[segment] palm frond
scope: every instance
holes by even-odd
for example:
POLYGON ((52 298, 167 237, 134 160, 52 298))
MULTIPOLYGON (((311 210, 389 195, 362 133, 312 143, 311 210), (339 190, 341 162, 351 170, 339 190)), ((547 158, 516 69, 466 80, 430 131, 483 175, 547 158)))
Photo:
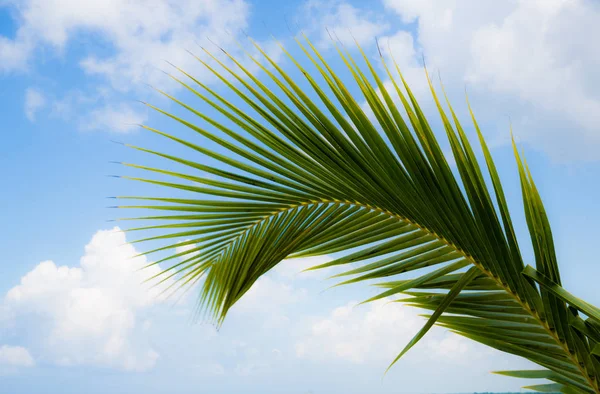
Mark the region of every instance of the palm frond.
POLYGON ((488 170, 481 169, 470 142, 446 96, 446 111, 427 75, 427 79, 456 163, 456 177, 429 123, 395 62, 390 66, 380 57, 385 76, 392 82, 389 90, 370 59, 359 47, 364 67, 343 47, 335 46, 353 82, 348 86, 308 39, 297 42, 313 72, 280 46, 310 88, 305 89, 253 41, 263 63, 250 55, 250 59, 267 78, 261 80, 225 50, 221 50, 232 67, 203 49, 212 62, 196 58, 251 110, 246 110, 184 71, 170 77, 224 119, 218 120, 164 92, 158 91, 189 112, 190 121, 149 104, 147 105, 198 134, 197 141, 187 140, 147 126, 143 128, 191 150, 187 159, 135 146, 130 147, 181 165, 182 173, 126 163, 150 174, 148 178, 128 178, 189 194, 189 198, 122 196, 117 198, 139 200, 139 205, 120 206, 162 211, 161 215, 140 217, 160 224, 133 228, 128 231, 159 230, 160 234, 137 241, 164 241, 165 245, 145 253, 167 251, 171 254, 153 264, 165 263, 169 266, 153 279, 163 282, 176 277, 175 288, 186 288, 202 280, 199 305, 220 324, 234 304, 265 274, 285 258, 339 253, 341 257, 315 268, 350 266, 339 276, 345 284, 374 279, 382 292, 369 300, 405 294, 399 301, 431 312, 425 325, 392 364, 424 336, 434 323, 491 347, 529 359, 545 369, 537 371, 498 372, 512 377, 549 379, 553 384, 529 387, 539 391, 598 393, 600 324, 599 310, 562 290, 549 222, 529 169, 515 148, 527 221, 535 254, 536 268, 525 267, 496 166, 469 105, 471 116, 488 170), (219 147, 218 151, 204 147, 207 140, 219 147), (186 251, 174 253, 176 246, 189 245, 186 251), (418 276, 408 279, 401 276, 414 271, 418 276), (205 158, 223 165, 207 166, 205 158), (359 89, 360 98, 351 92, 359 89))

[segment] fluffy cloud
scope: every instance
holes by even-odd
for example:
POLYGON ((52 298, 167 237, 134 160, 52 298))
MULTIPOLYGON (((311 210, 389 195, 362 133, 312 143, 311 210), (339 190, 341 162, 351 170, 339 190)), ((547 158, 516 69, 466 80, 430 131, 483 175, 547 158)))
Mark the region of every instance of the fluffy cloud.
MULTIPOLYGON (((208 59, 197 44, 203 45, 222 57, 220 52, 209 40, 213 41, 239 55, 253 71, 259 69, 237 48, 237 40, 242 41, 242 30, 248 27, 249 5, 243 0, 154 0, 150 1, 92 0, 88 1, 66 0, 9 0, 1 4, 11 6, 18 27, 13 39, 0 36, 0 71, 8 72, 23 71, 34 65, 40 51, 47 55, 60 57, 65 54, 70 42, 86 34, 91 34, 93 39, 86 51, 69 53, 84 73, 91 76, 85 92, 68 90, 54 94, 53 113, 66 120, 74 120, 79 128, 126 132, 135 128, 130 124, 146 121, 147 113, 122 102, 132 96, 139 98, 141 93, 147 93, 147 83, 165 89, 179 89, 178 85, 165 75, 162 69, 167 69, 166 59, 207 83, 216 79, 187 50, 194 52, 202 58, 208 59), (103 45, 99 51, 97 44, 103 45)), ((27 115, 32 119, 43 101, 34 94, 27 115)), ((269 54, 279 57, 275 44, 269 41, 263 45, 269 54)))
POLYGON ((299 258, 294 258, 286 259, 281 262, 274 268, 274 272, 281 277, 285 279, 292 279, 296 280, 309 279, 324 279, 332 274, 336 271, 334 267, 328 267, 321 269, 302 272, 305 270, 312 267, 326 263, 332 260, 332 256, 324 255, 322 256, 318 256, 299 258))
POLYGON ((262 328, 267 330, 274 329, 280 329, 289 325, 291 321, 290 315, 294 315, 293 306, 308 300, 309 296, 307 289, 301 287, 297 287, 285 280, 281 280, 271 275, 267 274, 258 279, 247 293, 238 302, 231 310, 231 319, 239 318, 242 322, 248 319, 259 321, 262 328))
POLYGON ((26 116, 31 122, 34 122, 37 112, 43 108, 46 104, 46 100, 43 93, 37 89, 33 88, 28 88, 25 93, 25 101, 24 108, 26 116))
MULTIPOLYGON (((600 140, 600 95, 595 87, 599 81, 596 71, 600 65, 600 49, 590 45, 589 37, 600 36, 600 26, 595 22, 600 16, 600 5, 588 0, 523 0, 507 2, 408 0, 382 0, 384 12, 378 12, 378 7, 363 7, 340 1, 310 1, 303 4, 299 17, 311 21, 305 31, 316 36, 320 45, 329 45, 326 26, 335 31, 342 42, 352 47, 353 37, 366 46, 378 35, 384 47, 387 37, 413 84, 423 82, 422 74, 411 79, 410 73, 419 73, 420 54, 424 53, 431 68, 441 70, 452 97, 461 96, 466 81, 480 108, 493 107, 498 115, 490 120, 497 124, 510 113, 518 136, 560 159, 596 160, 600 140), (570 137, 564 140, 565 129, 570 137), (416 40, 410 42, 411 32, 416 40)), ((240 30, 249 27, 250 7, 244 0, 228 0, 224 3, 216 0, 186 1, 165 0, 141 1, 10 0, 2 4, 12 5, 18 26, 13 38, 0 37, 0 70, 8 71, 26 68, 43 48, 46 54, 61 54, 77 34, 94 34, 110 49, 76 54, 80 68, 102 86, 120 92, 138 92, 145 82, 166 88, 170 82, 159 69, 164 67, 162 59, 168 59, 207 82, 214 80, 185 49, 201 53, 195 41, 214 47, 205 39, 209 37, 239 55, 234 41, 242 36, 240 30)), ((114 104, 123 101, 113 93, 97 102, 98 107, 73 110, 96 120, 88 127, 127 132, 129 120, 143 120, 146 115, 130 106, 114 104)), ((264 45, 274 53, 274 46, 269 42, 264 45)), ((506 136, 506 126, 501 132, 506 136)))
POLYGON ((19 346, 12 346, 4 345, 0 347, 0 366, 17 367, 31 367, 35 365, 35 361, 26 348, 19 346))
MULTIPOLYGON (((297 357, 321 361, 329 361, 337 359, 359 364, 375 362, 390 362, 418 331, 425 322, 423 318, 418 316, 419 310, 395 303, 389 303, 389 299, 382 299, 360 307, 355 301, 334 309, 327 317, 315 319, 312 323, 308 335, 298 341, 295 346, 297 357)), ((412 352, 408 357, 423 355, 427 357, 462 363, 468 363, 480 358, 491 355, 492 351, 482 346, 474 344, 459 336, 434 327, 418 346, 426 346, 427 352, 412 352)))
POLYGON ((7 72, 17 70, 23 71, 27 68, 29 56, 34 46, 31 42, 30 38, 22 32, 18 32, 16 40, 12 40, 3 36, 0 36, 0 59, 3 59, 0 63, 0 71, 7 72))
POLYGON ((326 318, 318 319, 313 323, 309 335, 298 342, 295 346, 297 357, 319 360, 342 359, 361 364, 373 360, 384 360, 389 361, 413 335, 419 327, 419 319, 414 312, 398 304, 388 305, 389 300, 384 299, 356 308, 357 302, 351 302, 335 309, 326 318))
POLYGON ((141 104, 116 98, 110 88, 98 87, 93 91, 72 90, 60 97, 52 94, 45 96, 45 101, 49 103, 50 111, 50 116, 75 125, 79 130, 88 131, 99 131, 119 133, 125 133, 139 129, 138 125, 145 122, 148 117, 148 109, 141 104))
POLYGON ((236 311, 241 312, 253 313, 260 312, 271 312, 276 308, 290 305, 303 299, 307 294, 306 290, 296 288, 289 284, 275 280, 269 276, 265 275, 257 280, 257 281, 238 303, 235 307, 236 311))
POLYGON ((314 33, 319 37, 318 45, 321 47, 327 47, 331 45, 331 39, 326 29, 335 34, 342 44, 349 46, 355 46, 355 41, 362 45, 367 43, 374 42, 375 37, 381 34, 389 28, 389 24, 385 20, 383 16, 366 10, 357 8, 343 1, 319 1, 311 0, 306 2, 304 6, 305 18, 310 20, 309 32, 314 33))
MULTIPOLYGON (((534 104, 547 114, 558 110, 573 127, 574 142, 584 155, 597 158, 596 148, 590 151, 589 146, 597 147, 600 142, 600 94, 589 87, 600 82, 596 72, 600 64, 600 50, 594 47, 587 48, 584 43, 588 37, 600 35, 600 28, 596 22, 600 17, 600 6, 583 1, 543 1, 529 2, 521 1, 516 9, 499 24, 490 24, 479 29, 475 34, 471 44, 473 59, 468 69, 467 78, 475 84, 482 84, 494 92, 509 93, 534 104)), ((553 145, 548 146, 555 154, 567 156, 576 152, 564 152, 557 142, 564 139, 564 130, 550 130, 550 137, 553 145)), ((541 143, 548 138, 548 132, 537 129, 532 136, 541 143)))
POLYGON ((441 70, 446 82, 456 80, 455 93, 460 94, 466 81, 478 95, 478 101, 489 103, 504 114, 509 113, 515 121, 515 131, 521 139, 542 148, 558 159, 598 160, 597 148, 600 143, 598 128, 600 121, 600 93, 590 87, 598 83, 597 69, 600 65, 600 50, 589 43, 589 37, 600 35, 600 27, 596 22, 600 16, 600 5, 586 0, 521 1, 507 2, 453 1, 444 2, 405 0, 383 0, 385 7, 395 13, 403 23, 417 23, 416 43, 423 51, 429 65, 441 70), (569 137, 565 139, 565 130, 569 130, 569 137))
MULTIPOLYGON (((150 262, 143 256, 133 257, 140 254, 127 240, 123 231, 116 227, 110 230, 99 230, 85 247, 85 252, 78 266, 58 265, 52 261, 43 261, 22 277, 19 284, 9 290, 0 304, 0 316, 6 333, 12 332, 32 350, 40 363, 48 363, 62 366, 93 365, 140 372, 152 368, 159 358, 158 349, 165 351, 163 342, 155 342, 153 335, 175 329, 179 336, 194 335, 204 351, 185 352, 194 365, 202 366, 208 376, 223 375, 226 370, 220 355, 229 348, 229 370, 236 375, 252 375, 270 368, 282 356, 279 350, 247 342, 256 337, 245 338, 234 332, 218 336, 213 327, 204 326, 192 328, 178 324, 155 324, 150 315, 161 315, 165 319, 166 308, 158 308, 164 299, 159 288, 150 288, 141 282, 160 271, 156 265, 139 271, 150 262)), ((262 276, 233 309, 228 320, 244 322, 263 330, 280 329, 289 325, 292 306, 307 300, 307 290, 289 284, 289 277, 276 273, 262 276)), ((34 362, 25 347, 0 347, 0 364, 27 365, 34 362)), ((193 316, 193 303, 184 298, 172 315, 183 322, 193 316)), ((169 350, 166 358, 172 357, 173 351, 169 350)), ((323 261, 310 259, 311 264, 323 261)), ((177 251, 188 249, 184 246, 177 251)))
MULTIPOLYGON (((224 45, 233 44, 233 37, 237 37, 241 29, 247 27, 248 5, 241 0, 218 1, 214 0, 192 1, 177 1, 163 0, 154 2, 150 8, 147 2, 141 1, 124 3, 120 2, 102 8, 107 16, 103 20, 100 14, 97 21, 91 21, 87 24, 92 28, 95 24, 111 40, 116 50, 114 55, 106 57, 89 56, 82 60, 81 65, 87 73, 105 76, 111 81, 113 87, 117 89, 125 89, 133 83, 162 83, 164 76, 159 69, 164 64, 163 60, 167 59, 184 69, 192 71, 201 69, 195 59, 185 52, 186 49, 196 52, 201 52, 195 41, 206 43, 207 36, 224 45), (227 31, 233 32, 234 36, 228 36, 227 31)), ((89 15, 84 9, 81 14, 89 15)))
POLYGON ((139 268, 147 264, 145 256, 131 258, 138 254, 134 247, 126 242, 125 234, 116 227, 111 230, 98 231, 85 248, 85 254, 77 267, 58 266, 52 261, 43 261, 21 279, 20 284, 9 290, 5 297, 4 304, 11 311, 16 323, 34 324, 32 343, 36 343, 45 360, 61 365, 72 365, 91 364, 131 370, 143 370, 153 367, 159 354, 144 341, 145 324, 140 324, 140 313, 160 301, 157 289, 150 291, 141 281, 159 270, 156 266, 140 272, 139 268))
MULTIPOLYGON (((187 244, 185 245, 177 246, 175 249, 175 253, 177 254, 189 251, 197 247, 197 245, 195 244, 187 244)), ((200 252, 196 251, 187 254, 180 257, 181 260, 185 260, 198 254, 200 252)), ((186 239, 182 241, 180 242, 189 242, 190 240, 191 239, 186 239)))
MULTIPOLYGON (((50 261, 42 262, 23 277, 18 285, 9 290, 0 306, 3 334, 9 333, 13 343, 23 344, 26 348, 15 346, 0 347, 0 373, 16 371, 20 367, 36 364, 99 366, 132 371, 148 370, 153 367, 160 355, 161 364, 187 371, 194 377, 217 382, 225 376, 232 379, 262 378, 289 372, 288 367, 297 371, 299 359, 308 361, 316 371, 324 362, 331 366, 338 361, 384 368, 423 323, 416 310, 383 300, 356 308, 352 302, 331 311, 327 301, 309 296, 309 290, 293 285, 293 273, 298 269, 327 261, 326 257, 285 261, 293 267, 273 271, 260 278, 236 306, 219 332, 209 325, 189 325, 193 304, 187 300, 175 310, 162 304, 156 293, 139 284, 158 269, 136 271, 148 262, 144 257, 130 258, 138 253, 118 228, 97 232, 85 248, 84 255, 77 266, 58 266, 50 261), (316 318, 308 313, 319 313, 316 318)), ((415 351, 407 356, 421 365, 442 365, 449 368, 464 368, 467 364, 472 374, 485 374, 488 370, 514 367, 514 360, 487 356, 479 346, 468 343, 459 337, 434 329, 419 346, 427 351, 415 351)), ((321 288, 320 284, 308 280, 301 282, 303 286, 321 288)))
MULTIPOLYGON (((226 30, 235 31, 247 26, 248 5, 242 0, 210 0, 194 1, 154 0, 150 2, 139 0, 125 2, 118 0, 95 0, 82 2, 74 0, 14 0, 7 3, 14 6, 19 13, 19 26, 13 41, 2 36, 1 49, 7 62, 2 64, 5 69, 21 66, 35 54, 34 50, 44 44, 61 52, 77 32, 92 32, 98 34, 114 47, 115 51, 112 55, 101 57, 90 55, 82 60, 82 67, 89 73, 106 75, 113 83, 116 88, 125 89, 138 82, 152 82, 159 71, 154 68, 166 57, 173 62, 190 58, 182 56, 185 49, 193 49, 195 40, 209 36, 222 38, 227 37, 226 30)), ((193 60, 184 60, 189 64, 193 60)))
POLYGON ((138 129, 140 124, 144 123, 147 118, 147 111, 142 111, 134 108, 130 105, 121 103, 121 105, 108 105, 92 110, 85 119, 81 121, 81 128, 85 130, 90 130, 111 131, 121 133, 127 132, 138 129))

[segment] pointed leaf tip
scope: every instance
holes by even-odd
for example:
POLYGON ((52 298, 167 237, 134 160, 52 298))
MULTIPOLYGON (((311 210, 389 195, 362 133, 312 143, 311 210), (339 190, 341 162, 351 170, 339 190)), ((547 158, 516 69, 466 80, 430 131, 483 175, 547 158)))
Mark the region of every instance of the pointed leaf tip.
POLYGON ((383 58, 382 52, 379 44, 378 39, 376 36, 375 39, 376 45, 380 58, 383 58))

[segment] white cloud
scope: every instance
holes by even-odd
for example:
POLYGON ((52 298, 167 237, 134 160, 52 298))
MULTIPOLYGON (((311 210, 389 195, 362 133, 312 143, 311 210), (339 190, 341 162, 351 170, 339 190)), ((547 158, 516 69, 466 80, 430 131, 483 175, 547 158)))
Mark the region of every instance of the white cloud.
POLYGON ((17 367, 31 367, 35 365, 35 361, 26 348, 20 346, 16 346, 2 345, 0 348, 0 366, 17 367))
POLYGON ((92 0, 83 2, 75 0, 26 0, 10 2, 18 13, 19 26, 13 41, 2 36, 0 47, 9 64, 3 64, 4 68, 19 67, 34 54, 35 48, 46 45, 58 51, 62 51, 75 34, 82 31, 92 32, 100 35, 115 49, 115 53, 106 57, 89 56, 82 61, 82 67, 90 73, 106 75, 117 88, 128 88, 132 83, 153 82, 156 70, 150 70, 165 58, 175 62, 181 59, 185 49, 194 49, 194 40, 201 40, 208 36, 227 37, 226 30, 236 31, 247 26, 248 6, 243 0, 208 0, 196 1, 154 0, 150 3, 142 0, 125 1, 115 0, 92 0))
POLYGON ((46 104, 46 99, 44 95, 40 90, 33 88, 28 88, 25 93, 25 102, 24 107, 27 118, 34 123, 37 112, 43 108, 46 104))
POLYGON ((80 120, 80 127, 84 130, 96 130, 123 133, 138 129, 140 124, 144 123, 147 118, 147 111, 135 109, 130 105, 123 103, 119 105, 108 105, 92 110, 85 118, 80 120))
MULTIPOLYGON (((191 250, 196 248, 198 246, 195 244, 188 244, 184 245, 178 246, 175 249, 175 253, 177 254, 190 251, 191 250)), ((180 257, 181 260, 185 260, 197 255, 198 255, 199 251, 195 251, 186 254, 180 257)), ((186 239, 182 241, 180 242, 186 242, 190 241, 190 239, 186 239)))
POLYGON ((107 99, 107 93, 102 91, 95 94, 85 93, 80 90, 71 90, 59 98, 53 97, 49 98, 51 110, 50 112, 51 116, 67 121, 78 120, 81 115, 79 108, 86 108, 89 106, 107 99))
POLYGON ((281 277, 285 279, 292 279, 296 280, 307 279, 324 279, 334 273, 335 269, 334 267, 328 267, 316 270, 301 272, 309 268, 323 264, 324 264, 334 259, 330 256, 324 255, 322 256, 317 256, 285 259, 278 264, 274 269, 274 272, 281 277))
MULTIPOLYGON (((322 362, 344 361, 385 367, 424 322, 413 309, 395 304, 386 305, 386 300, 355 308, 350 303, 329 313, 320 300, 310 299, 306 290, 289 285, 288 277, 275 272, 262 277, 234 309, 220 332, 208 326, 191 326, 183 322, 192 312, 179 314, 177 310, 164 314, 164 307, 152 309, 161 319, 150 319, 148 308, 160 301, 139 283, 157 270, 134 271, 147 262, 144 257, 130 258, 138 252, 127 242, 124 234, 116 229, 97 232, 85 249, 85 253, 77 267, 59 266, 50 261, 42 262, 22 278, 21 282, 8 292, 0 308, 6 307, 22 342, 35 354, 37 364, 74 365, 94 365, 132 371, 149 369, 157 362, 159 348, 161 362, 175 368, 191 370, 193 375, 207 380, 242 377, 284 373, 288 367, 296 368, 293 359, 300 358, 316 361, 311 367, 318 371, 322 362), (322 316, 315 319, 306 315, 307 305, 322 316), (309 326, 302 324, 307 318, 313 323, 309 326), (173 341, 169 338, 188 338, 183 341, 173 341)), ((439 335, 433 330, 419 346, 425 346, 427 353, 416 350, 410 356, 426 354, 425 364, 435 361, 436 365, 472 365, 481 350, 450 334, 439 335)), ((498 362, 493 366, 477 364, 479 374, 498 366, 498 362)))
MULTIPOLYGON (((115 89, 126 89, 133 83, 148 83, 152 84, 165 80, 159 68, 164 66, 163 60, 167 59, 187 70, 198 70, 197 63, 185 50, 200 51, 195 42, 206 42, 206 37, 211 37, 222 44, 233 43, 232 38, 227 35, 228 30, 238 35, 240 29, 247 27, 248 5, 242 0, 218 1, 214 0, 192 1, 174 1, 164 0, 154 2, 153 7, 148 7, 146 2, 140 1, 126 3, 118 2, 106 7, 105 18, 87 22, 81 17, 82 22, 89 27, 97 26, 115 46, 116 51, 114 55, 102 58, 92 55, 82 60, 81 65, 86 72, 107 77, 115 89)), ((82 15, 90 13, 83 9, 82 15)))
POLYGON ((290 319, 288 315, 292 310, 292 305, 300 302, 306 299, 308 293, 306 289, 295 287, 287 283, 275 280, 270 275, 264 275, 256 281, 250 289, 236 304, 232 309, 232 314, 244 315, 243 318, 251 317, 262 319, 262 324, 265 329, 274 329, 284 327, 290 323, 290 319))
POLYGON ((144 370, 152 367, 160 355, 145 342, 143 332, 149 328, 147 323, 142 324, 138 316, 143 310, 159 302, 158 289, 149 292, 148 286, 143 286, 142 281, 158 271, 159 267, 152 267, 142 271, 137 270, 148 263, 144 256, 131 258, 139 253, 131 244, 126 243, 125 234, 116 227, 111 230, 98 231, 85 248, 85 254, 77 267, 58 266, 52 261, 43 261, 21 279, 20 284, 9 290, 5 297, 4 303, 11 311, 18 324, 19 320, 35 322, 32 341, 40 344, 38 351, 48 360, 59 365, 71 365, 92 364, 130 370, 144 370))
POLYGON ((87 131, 94 130, 117 133, 126 133, 139 128, 139 124, 144 123, 148 117, 148 109, 139 103, 121 101, 113 96, 110 89, 99 87, 93 92, 84 92, 80 90, 71 90, 59 98, 51 96, 46 100, 50 102, 50 116, 57 118, 76 125, 79 130, 87 131))
MULTIPOLYGON (((588 37, 600 35, 600 28, 597 23, 600 18, 600 7, 582 1, 547 1, 523 2, 500 24, 491 24, 483 27, 475 33, 472 43, 473 62, 469 65, 467 78, 477 85, 488 86, 493 92, 507 92, 532 103, 546 112, 560 111, 574 127, 568 141, 575 133, 576 141, 569 141, 585 154, 598 159, 596 147, 591 151, 585 147, 600 145, 600 94, 590 89, 589 85, 600 80, 595 74, 600 64, 600 50, 594 47, 586 47, 583 43, 588 37)), ((565 152, 559 140, 564 140, 564 130, 554 130, 549 147, 557 156, 572 156, 574 152, 565 152)), ((532 136, 541 144, 549 138, 547 131, 537 129, 532 136)))
POLYGON ((21 34, 17 34, 17 39, 13 40, 0 36, 0 59, 3 59, 0 63, 0 71, 6 72, 11 71, 25 71, 27 68, 28 59, 33 47, 29 39, 21 34))
MULTIPOLYGON (((9 0, 18 28, 13 39, 0 36, 0 71, 19 71, 35 64, 38 52, 43 51, 46 56, 63 56, 71 41, 84 34, 91 34, 93 38, 86 51, 69 54, 89 77, 86 92, 76 92, 77 97, 66 97, 56 100, 53 113, 66 120, 73 116, 79 128, 126 132, 136 128, 128 123, 144 122, 148 113, 123 102, 126 97, 147 94, 147 83, 167 90, 181 87, 164 74, 162 69, 173 70, 163 61, 168 60, 206 83, 217 79, 186 50, 194 52, 204 59, 208 59, 196 43, 203 45, 223 59, 223 54, 211 43, 210 39, 237 55, 253 71, 259 70, 237 46, 237 41, 243 41, 242 29, 247 28, 250 8, 244 0, 136 0, 129 1, 113 0, 9 0), (96 90, 104 90, 103 94, 95 94, 96 90), (98 50, 97 44, 102 45, 103 50, 98 50)), ((279 50, 272 41, 261 43, 266 51, 275 58, 279 59, 279 50)), ((52 95, 59 98, 64 92, 52 95)))
MULTIPOLYGON (((396 303, 389 303, 389 299, 382 299, 359 307, 355 301, 334 309, 326 318, 318 318, 313 321, 308 335, 298 341, 295 346, 296 355, 301 358, 323 361, 341 360, 358 364, 377 362, 390 363, 423 325, 426 321, 418 315, 420 310, 396 303)), ((468 341, 462 337, 439 328, 432 328, 417 346, 428 348, 426 352, 413 351, 407 357, 425 357, 467 364, 476 359, 495 354, 488 348, 468 341)))
POLYGON ((493 351, 489 348, 481 346, 483 350, 482 352, 472 352, 473 344, 463 337, 450 333, 446 333, 445 337, 441 338, 428 338, 426 339, 428 350, 436 356, 453 359, 453 361, 466 362, 470 362, 476 359, 483 357, 486 352, 488 355, 493 354, 493 351))
POLYGON ((325 318, 319 319, 313 323, 309 335, 298 342, 295 346, 297 357, 319 360, 341 359, 360 364, 370 361, 379 360, 391 361, 393 358, 416 332, 422 322, 415 312, 407 307, 396 304, 389 304, 387 298, 366 305, 355 308, 357 302, 351 302, 335 309, 325 318))
POLYGON ((344 45, 353 47, 355 44, 355 39, 360 45, 373 42, 377 36, 388 30, 389 25, 382 16, 364 9, 357 8, 348 3, 341 1, 317 1, 313 0, 305 2, 304 9, 306 15, 306 19, 310 20, 309 32, 316 32, 319 39, 317 44, 321 47, 327 47, 332 45, 327 29, 344 45))
POLYGON ((441 71, 448 88, 455 81, 455 92, 462 95, 463 81, 468 82, 470 90, 478 93, 478 99, 502 111, 496 119, 511 113, 517 135, 559 159, 598 160, 597 149, 600 144, 600 93, 592 88, 599 80, 596 72, 600 64, 600 51, 588 38, 600 35, 600 6, 596 3, 583 0, 528 1, 524 0, 507 2, 451 1, 441 3, 430 0, 383 0, 387 9, 394 11, 403 23, 417 23, 416 43, 424 52, 428 65, 441 71), (570 130, 566 139, 565 130, 570 130))

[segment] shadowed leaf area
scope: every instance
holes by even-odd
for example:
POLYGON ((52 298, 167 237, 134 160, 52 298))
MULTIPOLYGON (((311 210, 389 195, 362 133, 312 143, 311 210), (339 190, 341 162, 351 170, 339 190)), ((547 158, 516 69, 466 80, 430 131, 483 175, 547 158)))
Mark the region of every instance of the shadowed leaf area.
POLYGON ((147 104, 197 135, 190 140, 148 126, 143 128, 187 149, 185 158, 134 146, 128 146, 177 164, 182 172, 122 163, 149 173, 147 178, 125 177, 157 186, 165 197, 123 196, 124 207, 158 211, 157 215, 133 218, 153 225, 133 228, 127 231, 156 230, 159 234, 136 241, 162 241, 164 245, 144 253, 168 252, 167 256, 157 261, 167 268, 151 280, 168 285, 168 292, 182 291, 199 282, 198 307, 220 325, 231 307, 265 274, 285 258, 335 254, 335 259, 314 269, 335 266, 347 269, 337 276, 345 284, 371 280, 381 292, 365 302, 387 297, 427 311, 425 325, 391 363, 390 368, 436 324, 487 346, 531 360, 541 369, 495 372, 524 379, 547 379, 550 383, 527 386, 539 392, 600 393, 598 382, 600 371, 600 310, 563 290, 548 218, 528 166, 512 143, 520 177, 524 209, 535 257, 535 268, 524 263, 496 167, 471 109, 471 117, 485 165, 479 165, 474 149, 445 95, 439 96, 425 72, 445 132, 455 164, 451 167, 429 123, 394 61, 381 58, 376 66, 361 50, 354 56, 337 43, 340 70, 334 70, 307 38, 296 41, 301 51, 302 62, 281 46, 294 71, 286 71, 252 40, 258 55, 239 61, 222 49, 222 60, 203 48, 208 60, 196 57, 241 104, 236 104, 178 67, 172 78, 203 104, 198 109, 161 91, 189 114, 184 118, 147 104), (219 120, 204 113, 203 107, 219 114, 219 120), (260 79, 248 67, 261 72, 260 79))

